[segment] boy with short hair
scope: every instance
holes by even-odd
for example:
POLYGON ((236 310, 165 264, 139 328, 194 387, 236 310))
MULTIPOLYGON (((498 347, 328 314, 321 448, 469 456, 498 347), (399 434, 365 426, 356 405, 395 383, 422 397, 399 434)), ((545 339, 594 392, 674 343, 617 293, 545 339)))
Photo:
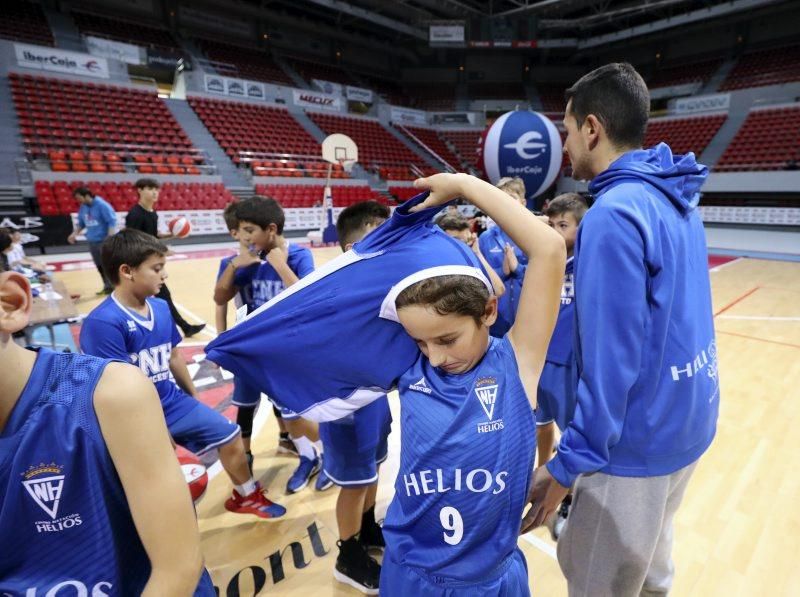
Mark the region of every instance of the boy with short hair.
POLYGON ((160 397, 168 429, 176 443, 199 455, 217 447, 222 465, 235 485, 232 496, 224 503, 230 512, 253 514, 261 518, 275 518, 285 514, 285 508, 270 501, 248 470, 239 427, 214 410, 197 400, 197 393, 185 363, 175 349, 181 338, 165 302, 155 297, 167 276, 165 266, 167 247, 155 238, 137 230, 127 229, 107 239, 102 248, 103 265, 114 287, 114 292, 89 314, 81 326, 80 345, 85 353, 106 358, 113 358, 136 364, 154 383, 160 397))
MULTIPOLYGON (((336 507, 337 522, 339 533, 339 551, 334 570, 334 576, 338 581, 351 586, 365 594, 377 595, 379 588, 380 564, 368 553, 368 549, 385 547, 382 531, 375 519, 375 504, 377 492, 379 466, 387 457, 387 439, 390 432, 392 419, 386 395, 382 394, 380 398, 344 418, 318 425, 325 450, 324 471, 340 489, 336 507)), ((343 251, 348 251, 357 242, 390 217, 389 208, 375 201, 366 201, 346 207, 339 215, 336 225, 340 245, 343 251)))
MULTIPOLYGON (((275 199, 259 196, 254 196, 237 203, 234 211, 238 224, 239 241, 249 249, 232 258, 219 276, 214 292, 214 300, 217 305, 227 304, 238 292, 242 295, 248 315, 314 270, 313 258, 309 249, 287 242, 283 235, 285 217, 282 207, 275 199), (266 256, 264 262, 258 255, 266 256)), ((282 417, 300 457, 300 463, 287 482, 287 493, 295 493, 304 488, 312 477, 321 471, 322 444, 319 440, 317 425, 286 409, 281 409, 282 417)), ((237 383, 237 401, 241 414, 247 406, 252 414, 260 399, 260 391, 241 381, 237 383)), ((333 485, 324 473, 317 479, 316 490, 325 490, 333 485)))
MULTIPOLYGON (((555 440, 555 425, 563 432, 574 415, 576 397, 573 379, 573 329, 574 307, 573 253, 578 227, 588 207, 584 198, 576 193, 564 193, 552 199, 545 210, 550 225, 564 238, 567 254, 559 314, 549 346, 544 366, 538 383, 536 417, 538 466, 545 465, 552 456, 555 440)), ((568 515, 571 496, 567 496, 552 519, 551 532, 553 539, 557 540, 568 515)))
MULTIPOLYGON (((242 430, 242 438, 246 453, 248 464, 252 473, 253 456, 250 448, 253 422, 255 410, 250 403, 241 401, 242 387, 242 382, 235 377, 233 381, 234 389, 232 402, 237 408, 237 423, 242 430)), ((238 254, 249 252, 249 247, 239 239, 238 229, 239 223, 236 214, 236 202, 230 202, 223 211, 223 218, 231 236, 239 242, 239 249, 238 254)), ((273 406, 273 410, 278 423, 280 432, 278 450, 280 452, 297 454, 296 449, 285 428, 280 410, 273 406)), ((228 330, 228 303, 215 305, 215 318, 218 334, 228 330)), ((237 255, 231 255, 221 259, 217 277, 218 281, 230 262, 237 255)), ((233 298, 238 320, 239 309, 244 305, 243 293, 240 289, 233 298)))
POLYGON ((68 592, 85 595, 215 595, 211 580, 203 568, 198 529, 187 486, 176 462, 154 387, 135 367, 82 354, 23 349, 11 337, 27 325, 32 303, 28 279, 16 272, 0 273, 0 435, 0 546, 0 595, 41 595, 68 592))
MULTIPOLYGON (((127 212, 125 222, 126 228, 138 230, 150 235, 158 239, 167 239, 174 238, 170 232, 163 233, 158 231, 158 215, 155 209, 155 203, 157 202, 160 190, 160 184, 155 179, 147 178, 141 178, 134 183, 140 200, 127 212)), ((173 319, 186 337, 191 337, 204 329, 206 323, 191 324, 184 319, 174 304, 168 287, 163 283, 157 297, 166 301, 173 319)))

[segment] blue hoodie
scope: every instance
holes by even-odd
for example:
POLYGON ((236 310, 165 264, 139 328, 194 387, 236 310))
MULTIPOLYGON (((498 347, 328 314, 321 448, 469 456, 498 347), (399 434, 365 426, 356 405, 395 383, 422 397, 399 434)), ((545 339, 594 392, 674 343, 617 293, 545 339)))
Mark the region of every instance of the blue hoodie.
POLYGON ((670 474, 694 462, 709 446, 715 433, 719 402, 717 359, 704 229, 696 208, 708 168, 696 163, 694 155, 673 156, 668 145, 660 144, 652 149, 626 152, 593 180, 589 187, 597 201, 583 219, 576 238, 574 279, 576 300, 575 347, 577 382, 577 404, 573 421, 564 432, 555 457, 547 466, 556 481, 570 487, 578 475, 597 471, 616 476, 647 477, 670 474))

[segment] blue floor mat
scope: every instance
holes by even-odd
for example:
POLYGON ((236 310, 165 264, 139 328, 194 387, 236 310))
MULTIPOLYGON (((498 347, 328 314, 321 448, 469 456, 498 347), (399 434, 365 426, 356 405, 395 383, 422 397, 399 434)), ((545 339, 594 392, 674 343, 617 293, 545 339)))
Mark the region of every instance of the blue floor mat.
MULTIPOLYGON (((69 323, 64 323, 53 326, 56 346, 55 350, 63 351, 67 349, 72 352, 79 352, 78 348, 76 344, 69 323)), ((49 332, 46 327, 42 326, 35 329, 33 335, 33 345, 48 348, 52 348, 49 332)))

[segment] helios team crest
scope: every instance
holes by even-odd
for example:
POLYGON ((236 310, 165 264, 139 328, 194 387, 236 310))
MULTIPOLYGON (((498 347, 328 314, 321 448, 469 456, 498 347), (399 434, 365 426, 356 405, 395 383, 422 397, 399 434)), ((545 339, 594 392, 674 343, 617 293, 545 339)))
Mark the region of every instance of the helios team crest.
POLYGON ((495 377, 484 377, 477 380, 475 386, 474 391, 489 422, 482 422, 478 424, 477 429, 479 433, 486 433, 504 429, 503 419, 494 420, 494 411, 498 396, 499 385, 495 377))
POLYGON ((22 475, 23 479, 22 484, 32 501, 48 516, 50 520, 38 520, 34 523, 38 532, 58 532, 83 524, 79 514, 75 513, 59 517, 59 510, 65 486, 66 477, 63 473, 63 467, 51 461, 49 464, 41 463, 37 465, 31 465, 22 475))

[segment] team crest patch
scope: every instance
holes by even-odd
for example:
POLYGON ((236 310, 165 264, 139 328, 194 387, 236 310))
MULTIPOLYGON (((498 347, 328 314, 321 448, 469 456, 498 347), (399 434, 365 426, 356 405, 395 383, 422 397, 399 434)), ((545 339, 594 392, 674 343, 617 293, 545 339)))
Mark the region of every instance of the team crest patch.
POLYGON ((492 420, 498 392, 498 386, 496 378, 492 377, 480 378, 476 381, 475 392, 481 405, 489 420, 492 420))
POLYGON ((65 485, 66 477, 63 473, 63 466, 50 462, 49 464, 41 463, 37 465, 31 465, 22 475, 23 479, 22 484, 30 498, 50 518, 41 520, 37 520, 33 523, 38 533, 59 532, 81 526, 83 522, 80 513, 72 513, 59 516, 59 511, 65 485))
POLYGON ((47 464, 41 463, 37 466, 31 466, 23 475, 24 479, 22 483, 29 495, 39 507, 53 519, 57 517, 59 505, 64 484, 65 477, 62 473, 63 467, 53 463, 47 464))

